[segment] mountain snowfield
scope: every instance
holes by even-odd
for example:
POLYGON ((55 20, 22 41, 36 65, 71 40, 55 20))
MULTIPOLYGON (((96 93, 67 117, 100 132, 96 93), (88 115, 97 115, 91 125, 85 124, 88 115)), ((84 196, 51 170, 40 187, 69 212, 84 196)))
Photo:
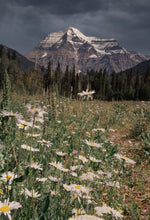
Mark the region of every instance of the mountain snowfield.
POLYGON ((75 65, 77 71, 81 71, 86 74, 87 69, 93 69, 98 71, 106 68, 108 72, 112 72, 114 70, 118 72, 132 67, 143 61, 148 59, 148 57, 140 53, 129 51, 124 48, 122 48, 114 38, 110 39, 103 39, 95 37, 88 37, 81 33, 77 28, 70 27, 62 31, 51 33, 43 40, 30 52, 26 56, 29 60, 33 61, 37 60, 39 65, 47 67, 48 62, 50 60, 52 64, 52 68, 55 69, 58 63, 59 62, 63 71, 64 71, 67 65, 71 68, 75 65))

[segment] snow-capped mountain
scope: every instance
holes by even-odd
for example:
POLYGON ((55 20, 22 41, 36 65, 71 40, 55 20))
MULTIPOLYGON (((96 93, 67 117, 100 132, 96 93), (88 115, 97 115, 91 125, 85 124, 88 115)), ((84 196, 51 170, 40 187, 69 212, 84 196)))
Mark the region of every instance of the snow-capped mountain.
POLYGON ((81 71, 84 73, 89 69, 97 70, 106 68, 110 73, 114 70, 117 72, 127 69, 147 59, 150 58, 140 53, 129 51, 121 47, 115 39, 103 39, 95 37, 88 37, 81 33, 77 28, 70 27, 62 31, 51 33, 43 40, 30 52, 26 56, 29 60, 33 61, 37 60, 38 64, 47 67, 48 61, 50 60, 52 64, 52 68, 55 69, 59 61, 61 65, 62 70, 65 70, 67 64, 71 69, 74 64, 77 71, 81 71))

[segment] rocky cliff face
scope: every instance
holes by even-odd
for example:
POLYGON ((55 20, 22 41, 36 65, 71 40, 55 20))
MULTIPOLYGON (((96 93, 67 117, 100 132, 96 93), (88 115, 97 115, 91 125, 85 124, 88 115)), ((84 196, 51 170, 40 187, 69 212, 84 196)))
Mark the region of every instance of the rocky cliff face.
POLYGON ((71 69, 75 65, 77 71, 81 71, 86 74, 87 69, 92 69, 97 70, 106 68, 108 72, 112 72, 114 70, 117 72, 127 69, 149 58, 142 54, 135 52, 128 51, 124 48, 120 47, 118 43, 115 39, 102 39, 94 37, 88 37, 84 35, 78 30, 70 26, 68 29, 62 31, 51 33, 43 40, 30 52, 25 56, 30 60, 34 62, 37 60, 38 64, 46 67, 50 59, 53 69, 55 69, 59 61, 62 69, 64 71, 67 64, 71 69))

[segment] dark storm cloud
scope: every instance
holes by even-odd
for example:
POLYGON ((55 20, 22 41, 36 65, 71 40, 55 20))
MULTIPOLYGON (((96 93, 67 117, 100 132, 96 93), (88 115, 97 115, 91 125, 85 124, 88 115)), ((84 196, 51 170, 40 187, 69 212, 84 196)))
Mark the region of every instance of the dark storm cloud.
POLYGON ((33 49, 34 46, 45 37, 48 33, 65 29, 69 26, 73 26, 77 28, 86 35, 95 36, 102 38, 116 38, 120 45, 130 50, 138 51, 146 54, 150 54, 149 38, 150 34, 150 17, 149 13, 150 9, 150 0, 41 0, 4 0, 0 5, 0 41, 7 46, 15 48, 22 53, 26 53, 33 49))
POLYGON ((21 1, 14 0, 13 3, 24 7, 29 6, 33 6, 35 9, 40 10, 48 11, 48 12, 59 16, 60 15, 70 15, 78 13, 83 13, 100 10, 107 8, 109 3, 109 0, 108 1, 104 0, 67 0, 42 0, 44 1, 38 0, 19 0, 21 1))

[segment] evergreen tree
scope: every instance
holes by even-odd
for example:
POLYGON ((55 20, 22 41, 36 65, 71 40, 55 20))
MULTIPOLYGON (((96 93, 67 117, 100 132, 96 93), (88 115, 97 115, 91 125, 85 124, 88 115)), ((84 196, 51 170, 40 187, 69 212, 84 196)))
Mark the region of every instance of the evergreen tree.
POLYGON ((102 98, 105 99, 106 83, 107 73, 105 68, 103 72, 102 83, 102 98))
POLYGON ((45 88, 45 91, 48 92, 50 92, 50 89, 52 85, 52 74, 51 65, 51 61, 49 61, 48 64, 47 71, 44 78, 45 84, 44 82, 45 87, 44 85, 45 88))
POLYGON ((137 100, 139 100, 140 88, 140 78, 138 73, 136 74, 135 85, 135 95, 134 99, 137 100))
POLYGON ((71 82, 69 68, 67 64, 64 76, 62 82, 62 91, 64 92, 62 92, 65 96, 70 97, 71 93, 71 82))
POLYGON ((4 53, 4 46, 0 44, 0 57, 1 59, 4 53))
POLYGON ((60 66, 60 64, 59 61, 56 69, 55 72, 54 80, 55 84, 54 82, 56 91, 57 94, 61 93, 61 81, 62 75, 61 77, 62 73, 60 66))
POLYGON ((17 56, 16 51, 13 51, 12 55, 12 59, 15 60, 17 59, 17 56))
POLYGON ((11 57, 10 50, 8 48, 7 56, 10 61, 11 57))
POLYGON ((72 98, 74 98, 76 94, 74 93, 76 92, 75 89, 76 78, 75 71, 75 66, 74 64, 73 69, 71 76, 71 88, 72 94, 72 98))

